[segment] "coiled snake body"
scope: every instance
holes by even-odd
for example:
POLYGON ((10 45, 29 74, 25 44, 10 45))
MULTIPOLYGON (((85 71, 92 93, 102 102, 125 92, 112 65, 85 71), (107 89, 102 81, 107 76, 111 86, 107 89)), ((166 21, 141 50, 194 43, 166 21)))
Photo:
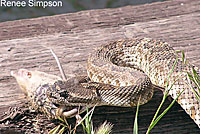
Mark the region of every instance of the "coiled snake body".
MULTIPOLYGON (((129 107, 130 106, 136 106, 140 97, 140 104, 143 104, 149 101, 153 95, 153 87, 156 85, 165 88, 171 70, 178 55, 174 49, 168 45, 168 43, 146 38, 141 39, 127 39, 110 42, 110 43, 103 45, 90 54, 88 61, 87 70, 89 78, 83 77, 77 77, 71 78, 66 81, 62 81, 60 78, 56 78, 50 82, 43 83, 39 82, 38 86, 33 90, 33 86, 26 87, 22 84, 21 88, 25 87, 32 104, 40 110, 44 112, 49 116, 54 116, 65 111, 67 107, 74 106, 81 106, 108 105, 129 107)), ((191 72, 193 65, 183 63, 182 58, 178 58, 173 71, 169 79, 169 87, 173 86, 169 93, 174 100, 183 89, 184 91, 179 97, 177 101, 182 107, 186 111, 200 128, 200 104, 191 90, 186 83, 188 80, 186 72, 191 72), (178 77, 182 79, 177 80, 178 77), (172 84, 176 81, 174 85, 172 84)), ((19 85, 25 82, 19 82, 18 75, 13 75, 18 81, 19 85)))
POLYGON ((186 72, 191 72, 193 66, 189 64, 185 65, 181 58, 172 47, 169 46, 168 43, 146 38, 142 39, 131 39, 121 40, 115 41, 100 47, 95 52, 91 54, 88 60, 88 75, 90 79, 96 82, 110 84, 116 86, 128 86, 128 88, 124 90, 119 90, 101 91, 102 95, 106 94, 105 101, 114 105, 124 105, 123 101, 132 105, 136 105, 139 96, 141 95, 141 104, 146 103, 152 96, 153 91, 151 87, 151 83, 158 86, 165 88, 167 84, 167 80, 177 57, 179 57, 176 63, 173 71, 169 80, 169 86, 173 88, 168 92, 174 100, 181 91, 184 92, 178 97, 177 101, 196 123, 200 128, 200 104, 195 96, 193 91, 189 87, 186 83, 189 81, 186 72), (133 85, 139 88, 132 89, 133 85), (134 102, 132 97, 132 96, 134 96, 134 102), (116 100, 113 103, 112 100, 116 100), (172 85, 175 82, 173 86, 172 85))

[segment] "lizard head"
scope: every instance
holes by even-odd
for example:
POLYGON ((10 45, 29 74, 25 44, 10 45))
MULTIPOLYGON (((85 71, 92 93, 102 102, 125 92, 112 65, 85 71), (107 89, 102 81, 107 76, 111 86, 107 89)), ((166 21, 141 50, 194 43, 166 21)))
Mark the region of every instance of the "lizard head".
POLYGON ((60 77, 53 75, 38 71, 32 71, 25 69, 20 69, 17 71, 11 71, 11 76, 15 77, 19 85, 23 92, 27 95, 29 95, 29 91, 31 93, 35 90, 41 85, 48 84, 46 83, 52 84, 56 81, 59 80, 63 80, 60 77))

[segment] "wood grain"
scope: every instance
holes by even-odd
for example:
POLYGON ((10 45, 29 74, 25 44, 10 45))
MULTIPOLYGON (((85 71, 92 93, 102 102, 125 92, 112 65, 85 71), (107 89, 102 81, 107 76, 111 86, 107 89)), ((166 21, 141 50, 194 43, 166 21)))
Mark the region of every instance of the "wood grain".
MULTIPOLYGON (((24 100, 24 96, 17 85, 15 80, 10 75, 10 71, 23 68, 42 71, 56 75, 60 75, 55 61, 50 52, 49 48, 53 49, 61 61, 67 76, 86 75, 86 66, 88 54, 95 48, 106 42, 123 38, 144 37, 148 37, 165 41, 169 43, 177 50, 184 50, 189 61, 200 68, 200 1, 196 0, 172 0, 174 1, 158 2, 149 4, 134 6, 130 6, 112 9, 91 10, 74 13, 30 19, 20 20, 0 23, 0 98, 0 115, 7 110, 9 106, 13 106, 17 105, 24 100)), ((113 133, 131 133, 132 130, 135 108, 98 107, 95 112, 94 119, 95 126, 101 124, 104 120, 108 120, 114 124, 113 133)), ((196 125, 180 107, 177 103, 158 124, 151 132, 158 133, 199 133, 200 131, 196 125)), ((149 125, 155 111, 158 106, 162 96, 162 92, 156 92, 153 99, 147 104, 140 107, 139 120, 139 129, 140 133, 144 133, 149 125)), ((171 101, 167 101, 166 106, 171 101)))

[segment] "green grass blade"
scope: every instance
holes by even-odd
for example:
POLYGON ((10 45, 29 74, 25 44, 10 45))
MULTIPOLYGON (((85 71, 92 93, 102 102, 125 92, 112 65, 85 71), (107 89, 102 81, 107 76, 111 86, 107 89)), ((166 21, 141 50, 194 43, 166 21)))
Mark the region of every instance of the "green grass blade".
POLYGON ((58 134, 63 134, 65 129, 65 127, 61 127, 63 128, 59 130, 61 131, 58 132, 58 134))
POLYGON ((167 81, 164 94, 161 102, 155 114, 154 115, 154 116, 150 124, 146 133, 147 134, 149 134, 151 129, 154 127, 151 127, 157 117, 159 112, 167 97, 169 90, 171 90, 171 89, 175 82, 172 84, 170 88, 168 88, 169 86, 169 80, 174 69, 178 60, 178 57, 176 57, 176 59, 172 67, 172 69, 171 69, 167 79, 167 81))
POLYGON ((136 111, 134 123, 133 134, 138 134, 138 116, 139 108, 140 100, 141 96, 140 95, 138 102, 136 111))
POLYGON ((56 134, 58 131, 60 127, 60 125, 57 126, 50 131, 49 130, 49 134, 56 134))
POLYGON ((199 94, 200 92, 200 83, 199 76, 194 68, 192 68, 193 76, 193 81, 197 87, 199 94))
POLYGON ((82 124, 84 134, 86 134, 86 128, 83 122, 81 122, 81 126, 82 124))
POLYGON ((79 123, 78 121, 78 124, 75 126, 79 126, 81 123, 82 122, 83 122, 88 115, 93 111, 94 111, 95 107, 95 105, 82 119, 79 123))
MULTIPOLYGON (((193 75, 188 72, 187 73, 187 77, 190 78, 186 80, 188 80, 188 83, 185 83, 191 88, 189 89, 193 89, 192 90, 195 95, 196 99, 200 102, 200 79, 198 74, 194 68, 192 66, 192 71, 193 75), (189 80, 189 79, 196 85, 197 89, 197 91, 196 91, 189 80)), ((182 51, 182 59, 184 62, 184 64, 187 64, 185 56, 184 51, 182 51)))
MULTIPOLYGON (((91 130, 90 132, 90 124, 89 117, 90 113, 87 117, 86 115, 85 122, 85 131, 88 133, 86 134, 90 134, 91 130)), ((87 109, 87 114, 88 112, 88 107, 87 109)))
POLYGON ((186 61, 184 50, 182 50, 182 60, 184 63, 185 65, 186 61))
POLYGON ((62 122, 65 122, 64 119, 63 120, 60 116, 56 117, 62 122))
POLYGON ((193 92, 197 100, 199 101, 200 104, 200 94, 193 88, 193 86, 191 85, 191 82, 189 81, 189 79, 193 81, 193 78, 191 78, 191 74, 187 73, 187 76, 188 76, 188 83, 186 83, 192 91, 193 92), (189 84, 188 84, 189 83, 189 84))
POLYGON ((182 90, 178 95, 166 109, 159 115, 150 127, 149 129, 151 130, 158 122, 169 110, 171 108, 178 98, 180 96, 184 90, 182 90))
MULTIPOLYGON (((173 71, 178 60, 178 59, 177 57, 173 65, 171 70, 170 71, 167 81, 166 87, 168 87, 169 85, 169 80, 173 71)), ((166 88, 166 89, 167 89, 168 88, 166 88)))
POLYGON ((200 79, 198 74, 196 70, 193 68, 192 67, 192 71, 194 76, 197 80, 198 83, 200 83, 200 79))
MULTIPOLYGON (((85 130, 87 133, 88 134, 92 134, 94 131, 93 130, 92 117, 94 110, 92 111, 91 112, 85 119, 85 130)), ((88 114, 88 110, 87 108, 87 112, 88 114)))
MULTIPOLYGON (((149 134, 150 131, 155 125, 152 124, 154 124, 156 119, 157 119, 158 112, 159 112, 167 97, 166 91, 161 102, 157 110, 151 123, 149 126, 148 130, 147 130, 146 134, 149 134), (153 125, 153 127, 151 126, 153 125)), ((176 78, 176 79, 172 84, 169 89, 170 91, 172 88, 178 80, 179 80, 183 77, 178 76, 178 78, 176 78)), ((170 110, 171 107, 172 106, 168 107, 170 110)), ((170 105, 172 104, 173 105, 172 103, 174 102, 172 102, 170 105)))

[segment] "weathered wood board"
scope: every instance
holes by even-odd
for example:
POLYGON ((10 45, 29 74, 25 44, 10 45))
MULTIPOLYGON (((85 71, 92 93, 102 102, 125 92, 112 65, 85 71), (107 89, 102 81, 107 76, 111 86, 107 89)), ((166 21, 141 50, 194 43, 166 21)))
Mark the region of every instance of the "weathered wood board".
MULTIPOLYGON (((55 61, 48 48, 52 48, 60 59, 65 71, 68 76, 81 75, 86 74, 86 66, 88 54, 96 47, 111 40, 116 40, 121 38, 148 37, 165 41, 171 44, 177 50, 184 50, 189 61, 200 68, 200 1, 196 0, 173 0, 175 1, 157 2, 157 3, 111 9, 92 10, 53 16, 7 22, 0 23, 0 109, 0 115, 7 110, 9 106, 15 106, 24 100, 24 96, 17 85, 15 80, 10 75, 10 71, 22 68, 38 70, 57 75, 60 75, 55 61)), ((98 125, 105 120, 114 123, 113 133, 132 133, 135 108, 126 108, 100 107, 96 109, 94 116, 94 126, 98 125)), ((151 132, 158 133, 200 133, 200 130, 197 126, 181 108, 177 103, 158 124, 151 132)), ((161 92, 157 92, 149 103, 140 107, 139 120, 139 129, 140 133, 144 133, 149 125, 162 96, 161 92)), ((165 106, 170 103, 168 100, 165 106)))

